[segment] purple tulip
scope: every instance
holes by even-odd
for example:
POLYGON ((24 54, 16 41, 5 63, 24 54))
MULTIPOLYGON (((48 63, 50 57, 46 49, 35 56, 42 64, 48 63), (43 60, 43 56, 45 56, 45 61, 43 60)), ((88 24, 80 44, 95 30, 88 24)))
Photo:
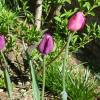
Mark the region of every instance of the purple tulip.
POLYGON ((44 55, 46 55, 52 51, 54 46, 54 43, 53 38, 50 34, 49 32, 47 33, 46 33, 40 43, 38 48, 40 52, 44 55))
POLYGON ((2 50, 5 46, 5 39, 3 35, 0 35, 0 50, 2 50))
POLYGON ((84 12, 78 12, 70 18, 68 22, 68 29, 71 31, 77 31, 82 29, 85 25, 85 21, 86 19, 83 13, 84 12))

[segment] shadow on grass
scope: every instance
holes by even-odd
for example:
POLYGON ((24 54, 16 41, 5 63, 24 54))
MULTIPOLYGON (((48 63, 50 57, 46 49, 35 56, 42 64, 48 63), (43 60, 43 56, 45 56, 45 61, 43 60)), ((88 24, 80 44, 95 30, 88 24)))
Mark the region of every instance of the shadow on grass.
POLYGON ((100 39, 96 39, 94 40, 89 43, 83 48, 80 49, 79 52, 76 53, 76 58, 83 62, 88 62, 84 65, 88 66, 91 71, 92 72, 96 74, 99 74, 100 72, 100 39))

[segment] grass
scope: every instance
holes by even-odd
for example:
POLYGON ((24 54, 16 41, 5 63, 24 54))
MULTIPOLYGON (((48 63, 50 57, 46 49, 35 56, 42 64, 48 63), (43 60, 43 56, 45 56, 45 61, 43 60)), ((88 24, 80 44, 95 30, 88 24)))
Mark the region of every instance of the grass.
MULTIPOLYGON (((67 71, 66 74, 66 90, 68 94, 69 99, 72 100, 94 100, 94 98, 96 98, 98 93, 95 92, 95 91, 97 88, 98 87, 97 84, 95 77, 91 74, 89 70, 84 68, 83 64, 82 64, 75 66, 76 65, 69 66, 67 71)), ((61 71, 62 73, 62 67, 60 62, 59 61, 57 62, 56 62, 52 64, 49 67, 47 71, 46 82, 46 87, 49 92, 50 90, 52 94, 53 93, 57 95, 61 93, 62 89, 62 76, 61 71)), ((61 62, 61 59, 59 59, 60 60, 61 62)))
POLYGON ((4 76, 2 71, 0 69, 0 88, 4 88, 5 87, 4 76))

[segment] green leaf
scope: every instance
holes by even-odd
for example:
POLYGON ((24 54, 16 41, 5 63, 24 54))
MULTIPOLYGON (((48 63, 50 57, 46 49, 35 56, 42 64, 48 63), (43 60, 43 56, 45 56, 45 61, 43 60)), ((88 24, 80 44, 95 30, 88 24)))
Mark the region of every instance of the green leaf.
POLYGON ((40 92, 38 88, 35 76, 35 72, 33 66, 32 65, 32 61, 31 60, 29 61, 31 73, 32 79, 32 84, 33 96, 34 100, 40 100, 40 92))
POLYGON ((4 74, 5 82, 8 93, 9 97, 12 98, 12 86, 9 74, 7 68, 4 69, 4 74))
POLYGON ((82 6, 88 9, 89 10, 91 6, 89 2, 87 2, 82 6))
POLYGON ((100 2, 98 2, 98 6, 100 6, 100 2))
POLYGON ((8 92, 9 98, 12 99, 12 85, 9 74, 8 70, 7 66, 8 68, 8 64, 2 51, 1 50, 1 54, 5 64, 4 71, 5 84, 8 92))
POLYGON ((71 0, 66 0, 66 3, 67 1, 70 5, 71 4, 71 0))
POLYGON ((53 18, 57 21, 60 22, 61 22, 61 18, 60 18, 57 16, 53 18))
POLYGON ((95 16, 95 14, 96 13, 92 12, 87 13, 90 15, 95 16))
POLYGON ((40 92, 37 84, 35 75, 35 71, 33 67, 32 61, 30 55, 28 53, 27 49, 25 45, 24 40, 23 41, 23 47, 27 60, 29 64, 31 77, 32 81, 32 90, 33 96, 33 100, 40 100, 40 92))
POLYGON ((67 91, 62 91, 61 96, 62 94, 62 100, 67 100, 67 96, 68 96, 66 92, 67 91))
POLYGON ((78 38, 78 35, 74 35, 73 38, 73 44, 75 44, 78 38))

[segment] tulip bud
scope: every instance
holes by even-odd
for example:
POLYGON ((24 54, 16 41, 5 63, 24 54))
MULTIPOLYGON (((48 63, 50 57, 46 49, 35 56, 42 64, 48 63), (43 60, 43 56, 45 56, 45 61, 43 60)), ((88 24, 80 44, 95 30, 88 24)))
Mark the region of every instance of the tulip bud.
POLYGON ((4 47, 5 45, 5 39, 3 35, 0 35, 0 49, 1 51, 4 47))
POLYGON ((51 33, 46 33, 40 43, 38 48, 40 52, 44 55, 46 55, 52 51, 54 46, 54 44, 53 37, 49 34, 51 33))
POLYGON ((71 31, 76 31, 80 30, 84 27, 86 18, 85 17, 83 13, 84 12, 78 12, 70 18, 68 22, 68 29, 71 31))

